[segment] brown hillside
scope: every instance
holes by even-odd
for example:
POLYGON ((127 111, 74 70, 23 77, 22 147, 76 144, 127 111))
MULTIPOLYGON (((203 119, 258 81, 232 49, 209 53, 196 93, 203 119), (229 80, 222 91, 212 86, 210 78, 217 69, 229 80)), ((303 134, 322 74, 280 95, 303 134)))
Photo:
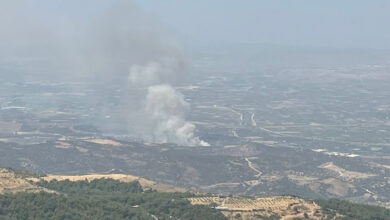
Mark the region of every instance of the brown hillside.
POLYGON ((254 198, 232 197, 198 197, 189 199, 192 204, 197 205, 208 205, 215 204, 217 205, 216 209, 220 209, 222 213, 231 219, 244 220, 260 219, 274 215, 278 215, 283 220, 304 219, 305 215, 310 219, 327 219, 320 206, 314 203, 300 198, 289 196, 274 196, 276 197, 254 198))
MULTIPOLYGON (((259 198, 233 197, 203 196, 198 197, 189 198, 190 202, 195 205, 214 205, 226 216, 230 219, 242 220, 264 219, 262 218, 278 215, 282 220, 302 219, 306 217, 310 219, 327 219, 327 216, 319 206, 313 202, 291 196, 279 196, 259 198)), ((23 172, 14 171, 10 169, 0 168, 0 193, 31 192, 47 191, 55 193, 55 191, 49 190, 35 185, 34 183, 43 180, 50 181, 55 179, 60 181, 65 180, 75 181, 86 180, 90 181, 95 179, 108 178, 125 182, 139 181, 144 189, 153 189, 162 192, 185 192, 188 190, 165 184, 161 184, 136 176, 121 174, 94 174, 74 176, 51 175, 39 177, 23 172)))
POLYGON ((122 182, 129 182, 138 181, 144 189, 151 189, 162 192, 187 192, 188 190, 178 187, 172 185, 156 183, 156 182, 139 177, 125 174, 89 174, 87 175, 77 175, 73 176, 55 175, 48 175, 44 177, 36 178, 34 177, 30 178, 26 178, 29 180, 33 182, 37 182, 42 179, 48 181, 54 180, 55 179, 59 181, 64 180, 77 181, 86 180, 90 181, 96 179, 108 178, 121 181, 122 182))
POLYGON ((29 181, 22 177, 17 175, 13 170, 5 168, 0 168, 0 193, 5 193, 26 192, 33 192, 46 191, 50 191, 44 188, 31 184, 29 181))

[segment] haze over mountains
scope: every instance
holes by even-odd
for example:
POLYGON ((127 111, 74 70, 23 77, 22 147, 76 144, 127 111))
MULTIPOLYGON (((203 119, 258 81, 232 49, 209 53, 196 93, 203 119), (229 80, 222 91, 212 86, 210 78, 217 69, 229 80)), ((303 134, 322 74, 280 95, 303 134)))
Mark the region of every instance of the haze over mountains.
MULTIPOLYGON (((360 203, 390 207, 390 69, 390 52, 384 42, 360 44, 361 40, 354 39, 356 49, 346 49, 338 44, 334 47, 292 44, 285 46, 248 42, 231 41, 228 35, 222 42, 201 44, 199 39, 190 44, 191 38, 177 36, 170 28, 180 26, 183 21, 166 25, 172 15, 153 13, 157 8, 146 3, 119 1, 87 1, 75 8, 76 1, 41 1, 42 7, 28 1, 6 1, 0 10, 0 65, 0 167, 10 167, 44 174, 73 175, 96 173, 105 174, 129 174, 191 190, 225 195, 266 196, 294 195, 314 199, 338 198, 360 203)), ((377 35, 386 36, 387 32, 381 30, 362 34, 377 39, 377 35)), ((339 36, 349 36, 349 31, 341 31, 339 36)), ((359 12, 364 4, 352 7, 359 12)), ((347 26, 348 22, 344 21, 335 27, 347 26)), ((327 8, 324 17, 330 16, 327 12, 335 10, 327 8)), ((197 26, 182 28, 185 32, 197 26)), ((345 16, 352 18, 351 12, 347 11, 345 16)), ((243 8, 239 7, 236 13, 242 13, 243 8)), ((251 1, 255 9, 260 5, 251 1)), ((228 1, 226 8, 234 3, 228 1)), ((381 9, 376 16, 383 15, 381 9)), ((274 11, 284 10, 282 6, 274 11)))

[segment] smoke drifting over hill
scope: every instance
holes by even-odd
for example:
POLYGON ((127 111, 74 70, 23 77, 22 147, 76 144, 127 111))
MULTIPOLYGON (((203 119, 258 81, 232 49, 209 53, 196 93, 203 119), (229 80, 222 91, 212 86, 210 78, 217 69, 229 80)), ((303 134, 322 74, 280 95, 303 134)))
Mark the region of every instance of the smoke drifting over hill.
POLYGON ((0 38, 0 63, 2 67, 0 77, 9 77, 11 72, 19 79, 27 80, 72 81, 119 85, 130 94, 127 99, 123 100, 125 106, 131 106, 124 117, 128 118, 130 126, 137 136, 150 141, 163 142, 173 142, 183 145, 208 145, 194 136, 194 125, 185 121, 185 116, 189 109, 189 105, 180 93, 170 85, 186 73, 185 61, 165 30, 147 14, 141 11, 129 1, 122 0, 112 1, 101 1, 98 8, 95 1, 53 1, 41 0, 32 2, 20 0, 3 2, 0 11, 0 27, 2 31, 0 38), (144 120, 139 120, 140 115, 144 120))

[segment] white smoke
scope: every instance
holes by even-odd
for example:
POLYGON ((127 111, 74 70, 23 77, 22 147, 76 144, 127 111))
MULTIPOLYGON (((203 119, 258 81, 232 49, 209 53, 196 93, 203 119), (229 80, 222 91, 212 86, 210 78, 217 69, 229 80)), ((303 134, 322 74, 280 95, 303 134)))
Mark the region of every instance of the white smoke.
POLYGON ((186 115, 190 109, 190 105, 185 100, 182 94, 177 91, 170 84, 160 84, 167 79, 162 77, 169 77, 170 72, 168 67, 155 62, 151 62, 144 66, 135 65, 130 68, 129 79, 129 83, 135 87, 144 87, 145 94, 140 96, 144 96, 144 100, 139 110, 145 114, 143 121, 144 125, 149 125, 142 131, 150 134, 140 134, 146 137, 150 137, 152 142, 165 143, 174 143, 187 146, 209 146, 209 144, 199 139, 199 137, 194 137, 195 125, 185 120, 186 115))
POLYGON ((134 85, 137 86, 146 86, 160 82, 159 81, 159 77, 158 72, 161 68, 161 64, 154 62, 152 62, 145 66, 135 65, 133 65, 130 69, 129 78, 129 82, 134 85))
POLYGON ((185 72, 186 62, 176 44, 175 38, 161 26, 159 22, 148 14, 143 12, 130 0, 69 0, 65 1, 59 0, 19 0, 2 2, 0 9, 0 64, 6 63, 10 71, 0 71, 0 79, 4 75, 9 78, 16 76, 24 80, 64 82, 65 81, 86 82, 99 94, 87 102, 106 103, 111 100, 109 89, 120 91, 121 109, 124 113, 123 117, 129 119, 118 122, 120 130, 128 124, 130 135, 146 140, 161 142, 171 142, 183 145, 207 145, 194 136, 195 126, 184 119, 190 108, 180 93, 170 86, 179 80, 185 72))

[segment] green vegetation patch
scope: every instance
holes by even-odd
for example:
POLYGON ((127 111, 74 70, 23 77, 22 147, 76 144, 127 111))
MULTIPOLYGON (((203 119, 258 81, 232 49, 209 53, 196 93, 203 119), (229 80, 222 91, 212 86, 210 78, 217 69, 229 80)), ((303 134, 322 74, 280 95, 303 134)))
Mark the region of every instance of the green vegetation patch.
POLYGON ((101 179, 90 181, 52 181, 48 182, 42 181, 37 184, 60 193, 48 193, 44 192, 36 193, 26 193, 8 194, 0 195, 0 219, 10 220, 41 219, 67 220, 98 219, 121 219, 154 220, 158 218, 159 220, 172 219, 213 219, 211 220, 227 219, 222 213, 217 210, 205 206, 193 205, 186 199, 192 195, 188 193, 164 193, 153 191, 144 191, 138 182, 124 183, 110 179, 101 179))
POLYGON ((337 199, 331 199, 329 200, 316 200, 315 202, 323 208, 324 213, 332 217, 336 215, 336 212, 344 216, 338 219, 347 220, 390 220, 390 210, 382 207, 366 205, 352 203, 350 202, 337 199))

